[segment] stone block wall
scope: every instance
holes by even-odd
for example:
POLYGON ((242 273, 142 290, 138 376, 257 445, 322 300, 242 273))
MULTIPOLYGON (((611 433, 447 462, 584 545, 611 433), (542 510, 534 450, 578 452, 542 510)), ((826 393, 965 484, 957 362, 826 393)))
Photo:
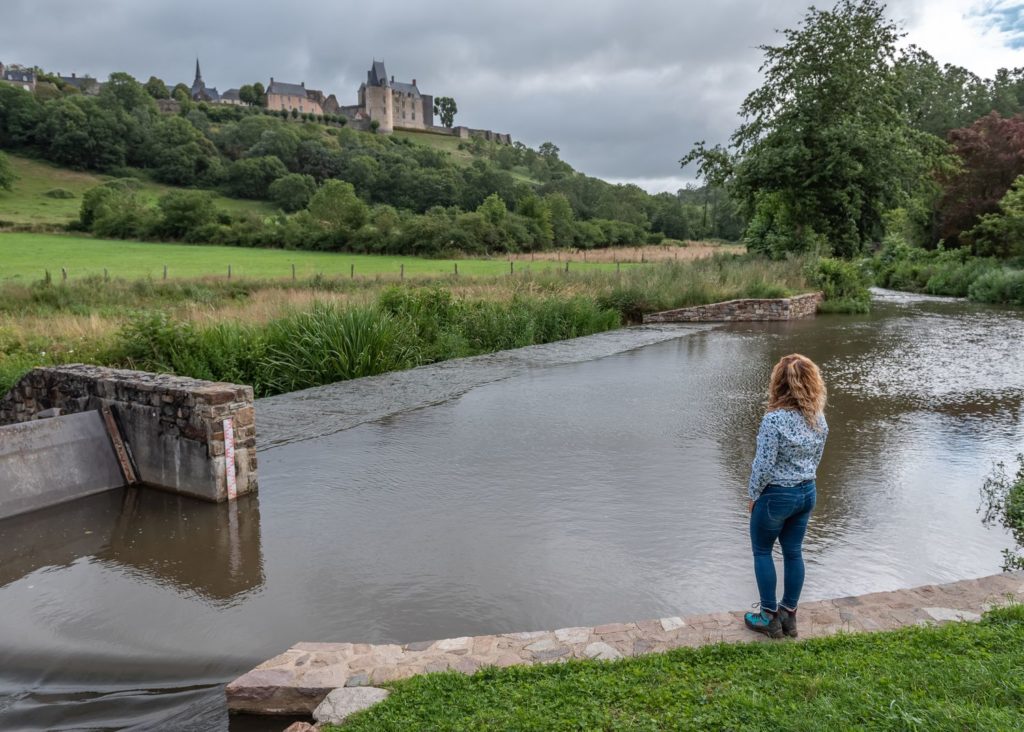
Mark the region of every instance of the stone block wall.
POLYGON ((217 502, 228 499, 224 420, 232 418, 237 495, 243 495, 257 489, 254 404, 252 387, 167 375, 78 364, 57 367, 37 368, 26 374, 0 402, 0 425, 29 421, 45 410, 57 408, 66 414, 90 411, 107 404, 117 416, 124 439, 132 453, 141 483, 217 502))
POLYGON ((643 317, 643 323, 714 322, 787 320, 810 317, 816 314, 818 305, 823 299, 822 293, 811 293, 788 298, 770 299, 742 299, 648 314, 643 317))

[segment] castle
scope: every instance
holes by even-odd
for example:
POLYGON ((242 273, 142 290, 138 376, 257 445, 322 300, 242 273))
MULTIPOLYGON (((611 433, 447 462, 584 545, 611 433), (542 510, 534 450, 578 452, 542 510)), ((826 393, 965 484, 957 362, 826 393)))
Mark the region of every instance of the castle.
MULTIPOLYGON (((271 77, 265 91, 265 108, 269 111, 316 115, 343 115, 354 128, 372 129, 385 134, 398 130, 425 131, 457 137, 461 139, 480 138, 511 145, 511 138, 508 134, 457 126, 450 128, 434 125, 434 96, 420 92, 415 78, 408 82, 397 81, 387 74, 384 62, 373 59, 366 80, 357 90, 357 104, 342 106, 334 95, 306 87, 305 82, 296 83, 282 82, 271 77)), ((194 78, 188 93, 194 102, 245 106, 237 87, 221 93, 215 87, 207 86, 202 76, 199 59, 196 58, 194 78)), ((0 64, 0 82, 18 86, 29 92, 35 91, 36 77, 34 70, 15 65, 7 66, 0 64)), ((60 77, 64 84, 74 86, 85 94, 97 94, 104 84, 91 77, 78 77, 73 73, 71 77, 60 77)), ((178 104, 170 100, 158 100, 164 112, 176 109, 178 104)))

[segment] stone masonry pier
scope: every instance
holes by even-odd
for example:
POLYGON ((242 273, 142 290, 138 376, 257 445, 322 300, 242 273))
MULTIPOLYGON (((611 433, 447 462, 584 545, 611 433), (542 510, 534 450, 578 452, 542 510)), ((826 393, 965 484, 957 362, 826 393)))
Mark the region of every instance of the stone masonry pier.
POLYGON ((48 415, 72 415, 109 408, 130 455, 138 480, 146 485, 215 502, 229 500, 257 489, 255 418, 252 387, 226 383, 205 381, 184 377, 77 364, 35 369, 24 376, 6 395, 0 394, 0 426, 27 423, 48 415))
POLYGON ((740 299, 648 314, 643 317, 644 324, 657 323, 760 321, 789 320, 814 316, 823 297, 822 293, 809 293, 788 298, 768 299, 740 299))
MULTIPOLYGON (((368 686, 430 672, 453 670, 468 674, 486 666, 502 667, 557 662, 573 658, 608 660, 723 642, 765 641, 769 640, 745 629, 742 619, 744 611, 733 611, 553 630, 455 638, 399 644, 374 645, 363 643, 301 642, 230 683, 225 690, 230 711, 263 714, 310 714, 333 689, 368 686)), ((801 638, 823 637, 841 632, 879 631, 957 620, 976 620, 989 608, 1013 601, 1024 602, 1024 572, 1002 574, 945 584, 804 603, 800 606, 799 627, 801 638)))

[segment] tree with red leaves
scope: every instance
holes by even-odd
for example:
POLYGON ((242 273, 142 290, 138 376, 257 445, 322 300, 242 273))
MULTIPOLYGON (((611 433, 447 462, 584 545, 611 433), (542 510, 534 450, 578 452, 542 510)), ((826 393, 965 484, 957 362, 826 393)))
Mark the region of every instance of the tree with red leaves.
POLYGON ((939 235, 948 247, 965 245, 962 234, 977 225, 982 215, 999 212, 999 203, 1017 177, 1024 173, 1024 115, 1004 118, 995 111, 966 127, 950 131, 948 138, 963 167, 946 182, 946 189, 939 207, 939 235))

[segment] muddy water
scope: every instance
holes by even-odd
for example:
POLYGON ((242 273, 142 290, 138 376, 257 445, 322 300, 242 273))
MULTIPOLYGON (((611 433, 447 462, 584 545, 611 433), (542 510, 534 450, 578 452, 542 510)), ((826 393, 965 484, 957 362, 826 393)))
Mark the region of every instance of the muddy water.
MULTIPOLYGON (((822 364, 831 389, 831 436, 819 474, 819 503, 807 540, 807 599, 965 578, 998 571, 1005 534, 982 527, 975 512, 979 485, 995 459, 1009 459, 1024 446, 1024 314, 885 294, 871 316, 683 330, 679 337, 636 335, 642 348, 585 361, 544 350, 402 377, 416 398, 395 398, 395 405, 423 407, 382 418, 380 406, 396 383, 380 380, 266 401, 263 441, 260 494, 233 507, 204 505, 157 493, 116 492, 0 524, 0 729, 258 729, 252 720, 227 720, 221 684, 299 640, 402 642, 440 637, 559 627, 742 607, 756 599, 746 537, 745 488, 763 385, 771 362, 792 350, 807 353, 822 364), (353 405, 358 398, 377 405, 365 423, 353 405), (431 379, 442 379, 442 401, 429 407, 431 379), (297 440, 306 428, 316 439, 297 440)), ((621 332, 615 348, 631 345, 621 332)))

